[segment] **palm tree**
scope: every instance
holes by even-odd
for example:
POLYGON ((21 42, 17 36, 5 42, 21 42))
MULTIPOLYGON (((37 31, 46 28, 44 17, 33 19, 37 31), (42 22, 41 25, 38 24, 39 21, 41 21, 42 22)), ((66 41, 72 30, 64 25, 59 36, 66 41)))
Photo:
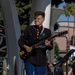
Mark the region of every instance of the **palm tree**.
MULTIPOLYGON (((73 35, 75 35, 75 4, 73 3, 71 3, 71 13, 74 17, 74 24, 73 31, 73 35)), ((74 45, 74 41, 75 41, 73 37, 73 43, 74 45)))
POLYGON ((68 25, 68 43, 67 47, 69 48, 69 42, 70 38, 69 35, 69 18, 71 14, 72 4, 69 3, 63 6, 64 12, 64 13, 67 17, 68 25))

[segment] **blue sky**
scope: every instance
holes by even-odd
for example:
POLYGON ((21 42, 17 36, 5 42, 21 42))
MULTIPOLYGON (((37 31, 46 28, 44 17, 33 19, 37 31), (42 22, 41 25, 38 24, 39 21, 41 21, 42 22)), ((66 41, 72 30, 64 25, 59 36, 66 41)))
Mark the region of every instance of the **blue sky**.
MULTIPOLYGON (((67 17, 63 14, 62 14, 57 21, 67 21, 67 17)), ((65 5, 65 3, 61 3, 63 4, 60 4, 58 8, 61 9, 63 9, 63 5, 65 5)), ((69 19, 70 21, 74 21, 74 17, 71 15, 69 19)))

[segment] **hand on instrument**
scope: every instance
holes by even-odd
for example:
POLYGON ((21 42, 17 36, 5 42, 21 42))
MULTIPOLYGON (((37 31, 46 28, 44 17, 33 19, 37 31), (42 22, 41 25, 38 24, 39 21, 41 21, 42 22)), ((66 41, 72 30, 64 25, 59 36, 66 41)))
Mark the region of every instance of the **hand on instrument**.
POLYGON ((45 40, 45 45, 47 46, 51 46, 51 42, 49 40, 45 40))
POLYGON ((24 49, 25 48, 27 52, 31 52, 32 48, 32 45, 31 47, 24 45, 24 49))

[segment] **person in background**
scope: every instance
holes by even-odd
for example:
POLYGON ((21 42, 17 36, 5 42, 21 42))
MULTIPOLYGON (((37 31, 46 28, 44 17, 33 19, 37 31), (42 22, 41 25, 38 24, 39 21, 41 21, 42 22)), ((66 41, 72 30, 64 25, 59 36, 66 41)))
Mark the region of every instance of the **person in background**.
POLYGON ((72 63, 73 75, 75 75, 75 56, 73 57, 72 58, 72 63))
POLYGON ((66 60, 68 61, 64 61, 62 67, 63 71, 63 75, 73 75, 72 70, 73 70, 72 67, 70 63, 70 59, 66 60))
POLYGON ((57 59, 55 55, 52 61, 53 62, 47 62, 47 71, 46 75, 54 75, 55 74, 53 70, 52 72, 52 68, 56 69, 55 68, 55 64, 57 63, 57 59))
POLYGON ((46 50, 52 50, 53 46, 53 42, 51 38, 50 40, 50 38, 52 34, 51 35, 51 30, 47 28, 46 29, 43 25, 43 23, 45 19, 45 13, 41 11, 36 11, 34 14, 34 21, 35 25, 31 25, 30 27, 30 25, 26 27, 26 28, 23 35, 19 38, 18 43, 20 47, 20 48, 26 50, 24 51, 30 54, 30 55, 28 59, 24 60, 26 72, 26 75, 45 75, 46 73, 46 66, 47 62, 46 55, 46 50), (34 45, 35 45, 40 42, 43 41, 42 43, 37 46, 34 47, 34 45))
POLYGON ((52 63, 47 63, 47 70, 46 68, 47 72, 46 70, 46 75, 53 75, 53 73, 51 69, 53 67, 52 63))
POLYGON ((62 63, 61 62, 58 64, 57 64, 62 58, 63 57, 58 57, 60 58, 57 58, 55 63, 54 64, 54 75, 63 75, 62 63))
POLYGON ((75 46, 75 36, 74 34, 71 38, 70 42, 70 46, 71 45, 75 46))

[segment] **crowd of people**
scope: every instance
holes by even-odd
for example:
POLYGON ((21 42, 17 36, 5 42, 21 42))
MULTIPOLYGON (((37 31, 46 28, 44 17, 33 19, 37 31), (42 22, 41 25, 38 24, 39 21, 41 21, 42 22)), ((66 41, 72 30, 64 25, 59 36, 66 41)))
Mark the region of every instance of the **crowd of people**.
MULTIPOLYGON (((58 62, 58 60, 54 61, 53 62, 48 64, 47 72, 46 75, 75 75, 75 56, 73 56, 73 57, 68 59, 69 60, 64 61, 58 66, 57 65, 53 65, 53 63, 58 62), (54 67, 54 71, 51 71, 52 67, 54 67)), ((55 60, 55 58, 54 59, 55 60)), ((60 61, 60 60, 59 61, 60 61)))

